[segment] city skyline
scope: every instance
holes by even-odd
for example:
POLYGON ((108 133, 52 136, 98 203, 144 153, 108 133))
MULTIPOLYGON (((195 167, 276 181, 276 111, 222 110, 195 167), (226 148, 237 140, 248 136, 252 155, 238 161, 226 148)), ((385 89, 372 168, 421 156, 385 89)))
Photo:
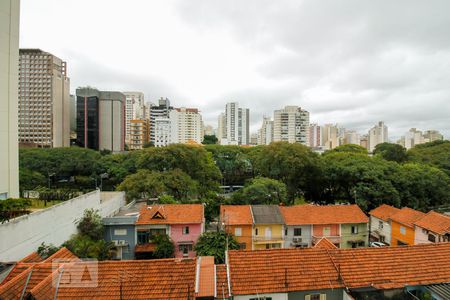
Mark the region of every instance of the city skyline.
POLYGON ((362 1, 348 7, 326 1, 322 3, 290 1, 274 6, 269 1, 260 6, 251 1, 243 3, 231 2, 199 1, 190 6, 179 1, 150 2, 122 2, 108 1, 108 16, 100 13, 105 1, 68 1, 60 2, 23 0, 22 7, 20 46, 43 49, 66 60, 70 65, 69 76, 72 82, 72 91, 81 86, 91 85, 103 90, 138 90, 144 92, 149 100, 167 97, 188 107, 198 107, 203 113, 205 124, 214 124, 225 102, 239 101, 243 107, 250 107, 251 132, 256 132, 261 124, 262 117, 283 106, 296 105, 306 108, 311 114, 311 123, 337 123, 360 132, 364 131, 377 121, 384 120, 393 129, 392 136, 399 137, 412 127, 437 129, 448 139, 450 135, 448 102, 450 90, 446 83, 450 75, 445 62, 450 60, 450 45, 447 41, 449 22, 444 13, 450 4, 445 2, 422 3, 418 1, 396 3, 362 1), (65 16, 65 26, 55 27, 52 16, 65 16), (124 40, 123 46, 111 47, 108 40, 124 40), (94 24, 78 22, 80 15, 98 22, 94 24), (402 13, 406 4, 410 14, 402 13), (417 26, 417 19, 426 21, 417 26), (89 3, 90 10, 83 9, 89 3), (77 47, 79 43, 89 47, 77 47), (56 39, 53 35, 66 37, 56 39))

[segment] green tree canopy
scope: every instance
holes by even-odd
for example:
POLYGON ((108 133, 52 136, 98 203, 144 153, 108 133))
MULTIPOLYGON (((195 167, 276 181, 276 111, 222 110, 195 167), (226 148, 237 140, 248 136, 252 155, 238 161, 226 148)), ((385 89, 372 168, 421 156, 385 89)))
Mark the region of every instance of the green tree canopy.
POLYGON ((314 199, 320 196, 321 190, 322 166, 319 156, 311 151, 308 147, 300 144, 291 144, 284 142, 276 142, 262 148, 253 154, 255 172, 261 176, 279 180, 286 184, 290 200, 303 196, 308 199, 314 199))
POLYGON ((218 140, 216 136, 214 135, 205 135, 202 143, 203 144, 207 145, 212 144, 217 144, 218 140))
POLYGON ((181 144, 176 144, 165 147, 148 148, 138 152, 140 153, 137 161, 137 168, 162 172, 172 170, 179 169, 198 181, 199 185, 199 193, 204 194, 211 190, 217 191, 221 177, 220 171, 215 164, 211 154, 201 147, 181 144))
POLYGON ((275 204, 286 203, 287 199, 287 190, 286 186, 283 182, 273 179, 262 177, 257 177, 257 178, 249 180, 244 187, 240 190, 234 193, 232 197, 234 204, 275 204))
POLYGON ((99 215, 97 210, 91 209, 85 209, 83 217, 78 221, 77 228, 80 234, 87 236, 94 240, 98 240, 103 238, 104 228, 102 221, 102 217, 99 215))
POLYGON ((324 154, 325 155, 336 152, 348 152, 353 153, 368 154, 368 153, 367 149, 359 145, 353 144, 346 144, 337 147, 331 150, 326 151, 324 154))
POLYGON ((384 159, 390 161, 394 161, 400 163, 404 162, 407 160, 407 156, 406 149, 402 146, 397 144, 389 143, 382 143, 377 145, 376 144, 375 150, 374 148, 373 154, 379 156, 384 159))
POLYGON ((45 244, 43 241, 39 247, 38 246, 37 252, 42 259, 45 259, 49 257, 58 251, 60 248, 52 244, 45 244))
POLYGON ((450 141, 446 140, 444 141, 436 141, 428 143, 418 145, 408 151, 408 157, 409 161, 419 163, 428 164, 436 167, 440 169, 450 176, 450 141))
POLYGON ((153 254, 155 258, 170 258, 174 257, 175 248, 173 243, 169 236, 165 234, 160 234, 162 235, 156 235, 152 237, 152 241, 155 245, 156 246, 155 250, 153 254))
POLYGON ((228 249, 231 250, 235 249, 239 249, 239 245, 232 235, 230 235, 223 231, 219 231, 215 232, 206 232, 201 235, 195 245, 195 250, 198 256, 215 256, 215 264, 223 264, 225 261, 225 254, 227 242, 228 239, 228 249))

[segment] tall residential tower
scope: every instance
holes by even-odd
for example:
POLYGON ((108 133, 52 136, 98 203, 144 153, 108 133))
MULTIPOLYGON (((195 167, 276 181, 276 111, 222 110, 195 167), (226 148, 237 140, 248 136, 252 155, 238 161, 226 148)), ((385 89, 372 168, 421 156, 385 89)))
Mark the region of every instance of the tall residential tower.
POLYGON ((300 143, 304 145, 309 145, 309 111, 303 110, 297 106, 287 106, 283 109, 274 111, 274 136, 273 141, 285 141, 291 143, 300 143))

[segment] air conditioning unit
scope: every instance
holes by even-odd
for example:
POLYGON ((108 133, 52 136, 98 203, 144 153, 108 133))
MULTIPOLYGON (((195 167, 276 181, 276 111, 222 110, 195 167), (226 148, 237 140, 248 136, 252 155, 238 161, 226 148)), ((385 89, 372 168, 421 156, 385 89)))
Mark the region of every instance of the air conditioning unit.
POLYGON ((298 238, 294 237, 293 239, 293 243, 302 243, 302 238, 298 238))
POLYGON ((119 246, 123 246, 127 244, 125 240, 118 240, 118 244, 119 246))
POLYGON ((116 246, 120 245, 119 244, 119 241, 117 240, 112 240, 112 243, 116 246))

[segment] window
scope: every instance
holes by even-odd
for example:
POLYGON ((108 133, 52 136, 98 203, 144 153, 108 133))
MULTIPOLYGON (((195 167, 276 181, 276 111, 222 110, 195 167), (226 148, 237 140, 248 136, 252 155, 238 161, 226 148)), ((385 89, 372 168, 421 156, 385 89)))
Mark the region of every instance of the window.
POLYGON ((145 244, 149 242, 149 235, 150 235, 148 231, 138 231, 137 234, 138 244, 145 244))
POLYGON ((305 296, 305 300, 326 300, 326 294, 310 294, 305 296))
POLYGON ((435 243, 436 242, 436 238, 435 235, 431 234, 428 234, 428 241, 435 243))
POLYGON ((240 228, 235 228, 235 236, 242 236, 242 229, 240 228))
POLYGON ((358 232, 358 226, 352 226, 351 229, 351 233, 353 234, 357 234, 358 232))
POLYGON ((272 297, 259 296, 261 297, 253 298, 248 299, 250 300, 272 300, 272 297))
POLYGON ((179 251, 183 253, 183 255, 188 255, 189 251, 192 251, 192 244, 180 244, 179 247, 179 251))
POLYGON ((255 228, 255 234, 257 237, 258 233, 258 228, 255 228))
POLYGON ((245 250, 246 248, 246 244, 244 243, 240 243, 239 246, 240 251, 241 250, 245 250))
POLYGON ((286 227, 285 230, 284 235, 287 236, 288 234, 288 229, 286 227))
POLYGON ((383 228, 383 222, 381 221, 379 221, 378 227, 381 231, 383 228))
POLYGON ((189 228, 190 227, 187 226, 183 227, 183 233, 182 231, 183 235, 185 235, 189 234, 189 228))
POLYGON ((301 236, 302 234, 302 229, 300 228, 294 228, 294 236, 301 236))
POLYGON ((402 235, 406 235, 406 228, 402 226, 400 226, 400 232, 402 235))
POLYGON ((123 236, 127 235, 127 229, 115 229, 114 231, 114 235, 119 236, 123 236))

